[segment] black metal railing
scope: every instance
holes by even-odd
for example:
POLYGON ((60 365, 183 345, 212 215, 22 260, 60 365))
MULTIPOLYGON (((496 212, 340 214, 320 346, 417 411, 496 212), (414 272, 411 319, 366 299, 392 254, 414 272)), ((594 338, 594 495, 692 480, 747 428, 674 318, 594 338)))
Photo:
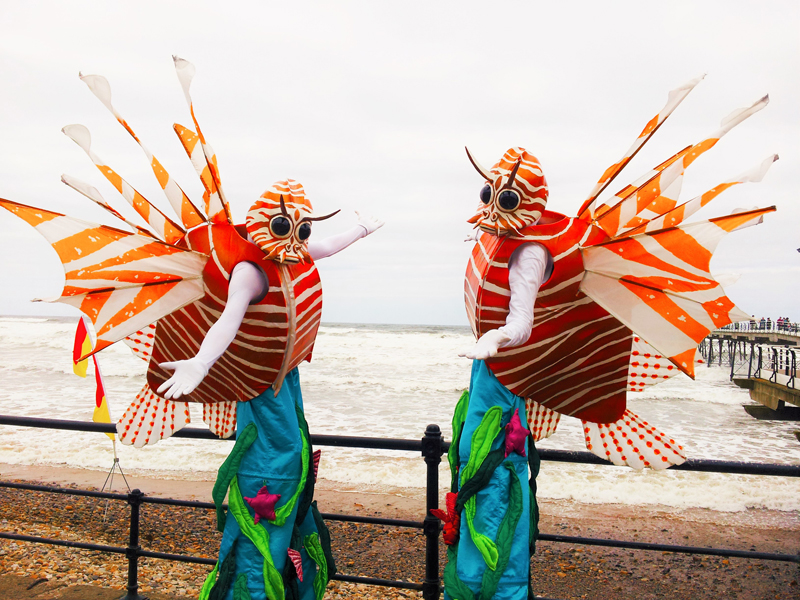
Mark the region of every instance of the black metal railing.
POLYGON ((770 319, 761 319, 731 323, 720 328, 718 330, 738 332, 771 332, 784 333, 792 335, 800 335, 800 324, 781 319, 774 321, 770 319))
MULTIPOLYGON (((442 590, 439 574, 439 521, 431 515, 431 509, 438 508, 439 486, 438 468, 442 456, 450 447, 444 440, 438 425, 429 425, 422 440, 409 440, 345 436, 311 435, 313 445, 420 452, 427 465, 426 498, 426 513, 423 521, 415 521, 323 513, 323 519, 330 521, 340 521, 421 529, 426 537, 425 578, 421 583, 337 574, 332 578, 340 581, 421 591, 426 600, 439 599, 442 590)), ((214 565, 216 560, 194 556, 148 551, 139 546, 140 506, 147 503, 174 506, 214 509, 213 503, 149 497, 137 490, 122 494, 0 481, 0 487, 127 501, 131 509, 128 546, 122 547, 77 542, 0 532, 0 539, 7 539, 113 553, 124 554, 128 560, 128 574, 127 593, 122 600, 145 600, 138 593, 138 559, 142 557, 197 564, 214 565)), ((761 552, 719 548, 707 548, 560 535, 540 533, 539 540, 551 542, 611 547, 652 551, 707 555, 800 563, 800 555, 761 552)), ((673 466, 672 470, 789 477, 800 477, 800 465, 786 465, 691 459, 681 465, 673 466)), ((46 419, 0 415, 0 425, 20 426, 63 430, 113 433, 116 427, 111 424, 46 419)), ((591 453, 543 449, 538 451, 543 461, 563 462, 614 466, 591 453)), ((201 439, 220 439, 206 429, 185 428, 175 433, 174 437, 201 439)))

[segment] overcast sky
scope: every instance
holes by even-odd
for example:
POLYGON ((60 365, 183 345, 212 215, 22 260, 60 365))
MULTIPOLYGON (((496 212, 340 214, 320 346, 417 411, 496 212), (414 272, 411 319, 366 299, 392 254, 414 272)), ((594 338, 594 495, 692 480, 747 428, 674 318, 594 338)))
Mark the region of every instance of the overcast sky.
MULTIPOLYGON (((692 220, 722 215, 738 207, 778 206, 762 225, 729 236, 720 244, 711 270, 742 274, 727 293, 748 314, 799 317, 800 243, 800 2, 783 2, 344 2, 47 2, 3 0, 0 9, 0 197, 110 224, 108 216, 59 181, 63 172, 94 184, 114 206, 129 208, 78 147, 59 131, 65 124, 82 123, 93 132, 93 150, 160 207, 167 204, 140 150, 78 78, 78 71, 106 76, 118 110, 192 198, 200 198, 200 185, 171 127, 173 122, 191 123, 170 57, 174 53, 194 63, 198 71, 192 89, 197 117, 219 160, 223 183, 237 221, 270 183, 288 177, 302 182, 319 215, 341 208, 341 215, 315 226, 314 236, 324 236, 353 225, 355 209, 384 218, 386 227, 342 253, 319 263, 325 295, 323 321, 466 325, 462 281, 471 245, 463 242, 483 183, 464 155, 465 144, 488 167, 510 146, 524 146, 541 160, 550 186, 549 209, 572 217, 602 172, 622 155, 645 124, 664 104, 668 91, 703 73, 708 74, 612 186, 612 193, 680 149, 714 132, 723 117, 769 92, 771 105, 732 131, 688 170, 681 199, 687 199, 753 166, 775 151, 781 156, 762 183, 738 186, 722 195, 692 220)), ((77 314, 66 305, 30 304, 30 298, 58 296, 64 276, 56 254, 34 230, 4 211, 0 215, 0 314, 77 314)))

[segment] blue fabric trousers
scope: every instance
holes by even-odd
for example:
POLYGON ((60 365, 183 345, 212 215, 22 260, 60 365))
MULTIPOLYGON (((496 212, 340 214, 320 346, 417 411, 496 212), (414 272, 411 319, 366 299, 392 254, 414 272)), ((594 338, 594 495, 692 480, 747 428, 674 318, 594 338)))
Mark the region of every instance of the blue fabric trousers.
MULTIPOLYGON (((237 435, 250 423, 255 423, 259 436, 245 453, 237 475, 238 483, 243 497, 255 497, 262 486, 266 485, 269 493, 282 495, 275 508, 280 507, 290 500, 300 483, 302 468, 302 439, 295 407, 303 408, 298 372, 295 368, 286 377, 277 397, 271 388, 249 402, 240 402, 237 407, 237 435)), ((246 574, 248 587, 252 600, 266 600, 263 573, 264 558, 256 546, 242 533, 236 520, 229 509, 221 543, 218 564, 222 564, 235 542, 236 578, 242 573, 246 574)), ((263 519, 257 526, 265 526, 269 534, 269 546, 275 566, 279 573, 283 573, 288 558, 287 554, 295 523, 298 502, 283 527, 278 527, 263 519)), ((305 550, 301 550, 304 575, 303 582, 298 582, 301 600, 314 600, 313 580, 317 572, 317 565, 307 554, 305 550)), ((301 537, 318 532, 310 510, 302 523, 298 524, 301 537)), ((226 600, 233 600, 233 586, 226 595, 226 600)), ((309 477, 313 477, 313 468, 309 468, 309 477)), ((251 515, 254 511, 248 506, 251 515)))
MULTIPOLYGON (((500 383, 483 361, 475 360, 472 369, 469 393, 469 405, 459 444, 459 459, 462 470, 468 463, 473 434, 488 410, 495 406, 500 406, 503 412, 502 425, 508 424, 517 408, 522 425, 527 427, 525 401, 512 393, 500 383)), ((513 452, 503 462, 511 463, 521 484, 523 510, 514 533, 509 562, 499 582, 496 593, 491 597, 495 600, 526 600, 527 594, 530 561, 529 542, 530 518, 530 492, 528 484, 528 465, 527 458, 513 452)), ((508 508, 511 472, 501 464, 494 472, 486 486, 477 493, 474 526, 477 531, 495 541, 499 526, 508 508)), ((481 583, 484 573, 488 567, 472 540, 466 520, 466 511, 462 511, 458 543, 457 572, 459 577, 477 596, 481 589, 481 583)), ((502 432, 492 444, 493 450, 504 444, 505 436, 502 432)), ((445 600, 453 600, 446 592, 445 600)))

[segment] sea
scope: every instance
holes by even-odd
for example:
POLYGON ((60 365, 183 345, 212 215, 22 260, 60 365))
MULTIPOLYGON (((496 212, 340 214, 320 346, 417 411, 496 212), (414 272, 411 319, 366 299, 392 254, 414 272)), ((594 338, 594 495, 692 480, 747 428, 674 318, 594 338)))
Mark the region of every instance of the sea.
MULTIPOLYGON (((447 440, 451 438, 451 417, 456 401, 469 383, 471 361, 457 356, 474 342, 467 327, 342 324, 322 324, 311 361, 299 367, 307 421, 312 433, 411 439, 420 439, 428 424, 438 424, 447 440)), ((629 393, 628 407, 684 446, 687 457, 800 465, 800 445, 793 433, 799 426, 793 422, 755 420, 741 406, 751 402, 747 393, 730 382, 727 367, 698 365, 695 381, 681 375, 639 393, 629 393)), ((753 509, 800 511, 800 482, 795 478, 638 470, 622 467, 568 464, 543 461, 538 481, 538 495, 546 499, 608 504, 738 512, 753 509)), ((0 414, 88 421, 92 418, 95 391, 91 365, 86 380, 73 374, 71 354, 77 319, 0 317, 0 414)), ((0 426, 0 463, 53 467, 66 466, 108 472, 116 452, 125 473, 159 478, 212 481, 232 447, 232 441, 167 439, 140 450, 114 442, 103 434, 0 426)), ((319 476, 329 488, 373 493, 416 494, 425 485, 426 467, 419 454, 323 447, 319 476)), ((121 342, 97 354, 113 421, 120 417, 144 383, 146 364, 121 342)), ((580 420, 562 416, 557 433, 537 445, 541 448, 585 450, 580 420)), ((192 427, 204 427, 198 407, 192 406, 192 427)), ((441 464, 441 487, 450 484, 446 460, 441 464)))

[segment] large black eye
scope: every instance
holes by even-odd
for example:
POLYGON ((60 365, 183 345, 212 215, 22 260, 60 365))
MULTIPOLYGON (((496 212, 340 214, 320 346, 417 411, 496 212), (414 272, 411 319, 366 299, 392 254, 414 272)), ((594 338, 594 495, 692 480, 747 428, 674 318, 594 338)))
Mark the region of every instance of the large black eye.
POLYGON ((297 235, 300 240, 303 241, 309 238, 311 234, 311 225, 308 223, 302 223, 298 229, 297 235))
POLYGON ((482 203, 487 205, 490 203, 492 196, 492 188, 488 183, 480 190, 480 198, 482 203))
POLYGON ((270 228, 273 234, 277 237, 286 237, 290 233, 291 229, 291 223, 287 218, 281 216, 270 219, 270 228))
POLYGON ((498 204, 503 210, 510 211, 514 210, 519 205, 520 201, 519 196, 516 191, 510 190, 504 190, 499 194, 498 199, 498 204))

